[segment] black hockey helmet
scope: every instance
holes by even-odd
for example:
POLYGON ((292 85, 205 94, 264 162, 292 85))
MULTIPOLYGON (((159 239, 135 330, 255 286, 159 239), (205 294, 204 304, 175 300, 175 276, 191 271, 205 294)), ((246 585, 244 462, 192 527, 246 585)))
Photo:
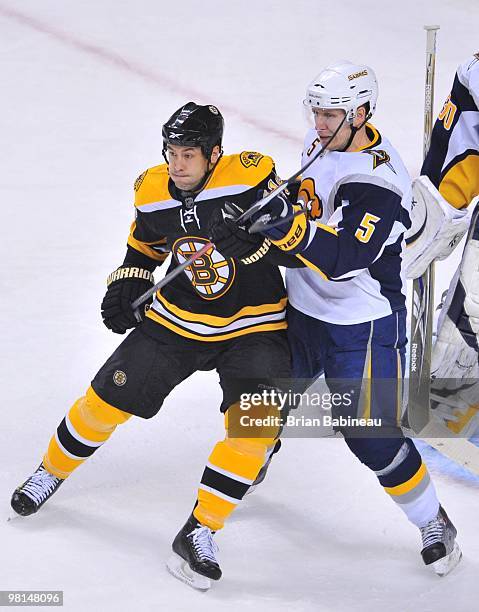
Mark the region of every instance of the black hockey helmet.
POLYGON ((214 146, 217 145, 221 148, 224 126, 224 121, 222 115, 216 106, 210 105, 201 106, 193 102, 188 102, 174 113, 162 127, 163 145, 163 155, 166 156, 166 148, 167 144, 182 146, 200 147, 205 157, 209 160, 214 146))

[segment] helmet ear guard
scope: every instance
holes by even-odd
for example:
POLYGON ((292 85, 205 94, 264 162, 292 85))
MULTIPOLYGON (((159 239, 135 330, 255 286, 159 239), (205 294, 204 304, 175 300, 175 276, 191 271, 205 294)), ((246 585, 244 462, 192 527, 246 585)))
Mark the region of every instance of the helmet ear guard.
POLYGON ((374 114, 378 95, 378 86, 375 73, 370 67, 345 61, 340 61, 327 67, 316 76, 309 84, 303 104, 311 109, 318 108, 340 109, 346 112, 346 121, 351 125, 357 114, 357 108, 368 104, 366 121, 374 114))
POLYGON ((224 120, 219 110, 213 105, 200 106, 193 102, 188 102, 174 113, 162 127, 163 145, 162 153, 167 162, 166 149, 168 144, 189 147, 200 147, 202 152, 206 159, 211 160, 211 155, 214 147, 219 146, 222 155, 222 140, 224 128, 224 120))

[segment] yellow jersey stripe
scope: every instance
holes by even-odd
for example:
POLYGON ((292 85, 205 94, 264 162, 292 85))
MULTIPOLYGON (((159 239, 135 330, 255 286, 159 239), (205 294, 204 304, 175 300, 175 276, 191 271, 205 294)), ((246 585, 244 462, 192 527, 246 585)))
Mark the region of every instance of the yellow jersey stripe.
POLYGON ((256 306, 246 306, 242 308, 230 317, 226 317, 189 312, 178 307, 170 302, 158 291, 156 297, 166 310, 185 321, 204 323, 214 327, 222 327, 234 322, 244 317, 263 315, 280 312, 286 308, 287 302, 287 298, 282 298, 279 302, 270 304, 263 304, 256 306))
POLYGON ((319 268, 312 263, 308 261, 305 257, 299 254, 296 254, 296 257, 302 261, 306 266, 319 274, 323 279, 328 281, 329 279, 325 273, 319 268))
POLYGON ((275 331, 287 328, 286 320, 282 320, 276 323, 266 323, 247 327, 223 334, 217 334, 213 336, 197 334, 182 328, 150 309, 147 313, 147 317, 164 326, 176 333, 185 337, 195 340, 211 342, 226 340, 252 333, 275 331))

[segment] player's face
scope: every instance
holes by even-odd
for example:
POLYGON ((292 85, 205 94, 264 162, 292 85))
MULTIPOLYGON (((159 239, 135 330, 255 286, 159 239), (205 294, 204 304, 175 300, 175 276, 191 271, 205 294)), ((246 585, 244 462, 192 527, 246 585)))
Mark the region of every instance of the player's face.
MULTIPOLYGON (((343 120, 345 115, 345 111, 340 109, 329 109, 313 108, 312 110, 314 119, 315 127, 323 147, 326 145, 343 120)), ((336 135, 327 148, 331 150, 341 150, 347 144, 351 131, 348 123, 344 122, 336 135)))
POLYGON ((196 186, 202 181, 209 168, 209 162, 204 156, 200 147, 189 147, 167 144, 167 154, 169 166, 169 174, 177 188, 186 191, 193 191, 196 186))

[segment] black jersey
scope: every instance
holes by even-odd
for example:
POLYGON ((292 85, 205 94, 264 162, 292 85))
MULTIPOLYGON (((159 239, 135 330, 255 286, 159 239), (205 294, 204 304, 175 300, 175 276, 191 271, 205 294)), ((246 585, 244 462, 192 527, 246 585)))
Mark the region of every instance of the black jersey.
MULTIPOLYGON (((183 272, 158 292, 147 315, 149 320, 187 338, 205 341, 220 341, 250 333, 280 330, 286 328, 285 313, 287 299, 280 270, 264 258, 252 265, 244 265, 231 258, 223 256, 216 248, 212 247, 183 272)), ((209 242, 208 227, 213 212, 227 201, 236 203, 245 210, 258 199, 258 192, 265 189, 270 190, 277 186, 278 181, 272 159, 254 151, 221 157, 201 191, 195 196, 178 191, 169 177, 167 164, 151 168, 141 175, 135 184, 136 219, 132 226, 128 242, 129 247, 160 263, 166 259, 168 251, 173 253, 170 270, 183 262, 209 242)))

